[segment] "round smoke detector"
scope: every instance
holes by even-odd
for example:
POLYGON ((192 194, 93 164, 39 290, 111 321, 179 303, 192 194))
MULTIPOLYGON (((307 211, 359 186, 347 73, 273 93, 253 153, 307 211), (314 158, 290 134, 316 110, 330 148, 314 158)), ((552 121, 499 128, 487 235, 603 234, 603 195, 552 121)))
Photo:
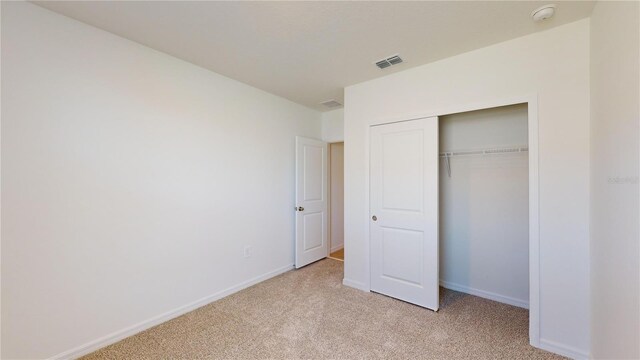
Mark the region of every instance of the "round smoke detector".
POLYGON ((536 22, 540 22, 548 19, 552 17, 553 17, 554 13, 555 13, 556 5, 554 4, 548 4, 550 5, 545 5, 534 10, 531 14, 532 19, 536 22))

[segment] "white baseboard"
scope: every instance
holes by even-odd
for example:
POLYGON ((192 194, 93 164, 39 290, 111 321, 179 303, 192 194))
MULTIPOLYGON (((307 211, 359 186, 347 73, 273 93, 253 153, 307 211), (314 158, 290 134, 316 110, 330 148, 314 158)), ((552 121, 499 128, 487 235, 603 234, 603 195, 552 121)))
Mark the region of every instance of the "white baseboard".
POLYGON ((330 252, 332 253, 336 251, 340 250, 344 248, 344 244, 340 244, 336 246, 331 248, 330 252))
POLYGON ((583 360, 584 359, 589 359, 590 356, 588 352, 569 346, 544 339, 540 339, 538 348, 555 353, 573 359, 583 360))
POLYGON ((529 305, 528 301, 519 299, 490 292, 478 289, 473 288, 463 285, 457 284, 442 280, 440 280, 440 286, 444 287, 444 288, 465 293, 476 296, 499 302, 523 308, 528 309, 529 305))
POLYGON ((239 291, 293 269, 295 265, 291 264, 256 277, 198 300, 154 317, 118 331, 112 333, 72 349, 63 352, 50 358, 51 359, 75 359, 117 342, 123 339, 143 331, 201 307, 239 291))
POLYGON ((364 291, 369 292, 370 290, 366 285, 366 284, 361 282, 348 279, 344 278, 343 281, 343 285, 354 288, 364 291))

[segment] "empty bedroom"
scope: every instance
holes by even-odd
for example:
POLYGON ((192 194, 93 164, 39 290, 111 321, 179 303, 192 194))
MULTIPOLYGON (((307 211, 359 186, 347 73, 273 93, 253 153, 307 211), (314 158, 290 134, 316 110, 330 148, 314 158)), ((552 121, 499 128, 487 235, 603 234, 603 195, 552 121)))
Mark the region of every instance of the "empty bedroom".
POLYGON ((640 359, 640 1, 156 1, 0 1, 0 359, 640 359))

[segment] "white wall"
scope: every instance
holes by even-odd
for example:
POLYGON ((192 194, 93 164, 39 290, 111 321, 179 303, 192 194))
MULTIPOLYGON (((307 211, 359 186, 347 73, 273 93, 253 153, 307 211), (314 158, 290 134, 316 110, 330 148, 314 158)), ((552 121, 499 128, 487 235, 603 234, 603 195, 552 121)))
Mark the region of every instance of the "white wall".
POLYGON ((498 101, 518 96, 537 94, 539 127, 540 281, 540 346, 572 356, 586 357, 589 349, 589 95, 589 19, 548 30, 345 88, 345 284, 367 289, 369 285, 367 230, 369 224, 367 191, 368 157, 368 125, 385 120, 407 118, 467 105, 498 101))
MULTIPOLYGON (((445 160, 441 159, 439 172, 440 198, 440 279, 443 286, 451 289, 465 292, 522 307, 528 307, 529 297, 528 152, 479 156, 460 156, 450 158, 451 177, 449 176, 445 160)), ((440 151, 445 152, 515 146, 527 146, 528 138, 527 106, 523 104, 448 115, 440 118, 440 151)))
POLYGON ((330 143, 335 142, 340 142, 344 141, 344 109, 339 109, 326 112, 322 113, 322 140, 330 143))
POLYGON ((330 244, 332 253, 344 247, 344 143, 333 143, 329 145, 330 149, 330 215, 331 219, 330 223, 331 229, 330 233, 331 237, 330 244))
POLYGON ((294 136, 321 137, 320 113, 27 3, 2 2, 2 358, 43 358, 53 356, 267 274, 292 268, 294 245, 294 136), (243 259, 243 246, 253 246, 252 257, 243 259))
POLYGON ((591 162, 592 189, 591 206, 591 276, 592 356, 599 359, 640 359, 640 295, 639 190, 638 179, 639 175, 640 67, 639 49, 640 37, 639 2, 598 2, 594 9, 591 20, 591 162))

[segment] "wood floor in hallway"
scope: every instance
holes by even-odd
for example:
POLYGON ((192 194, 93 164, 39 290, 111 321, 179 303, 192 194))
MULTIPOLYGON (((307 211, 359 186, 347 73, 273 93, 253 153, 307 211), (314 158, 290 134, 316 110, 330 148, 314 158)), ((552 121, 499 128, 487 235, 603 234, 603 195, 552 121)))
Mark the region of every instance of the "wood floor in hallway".
POLYGON ((340 260, 344 260, 344 248, 343 248, 331 253, 330 256, 332 258, 340 260))

